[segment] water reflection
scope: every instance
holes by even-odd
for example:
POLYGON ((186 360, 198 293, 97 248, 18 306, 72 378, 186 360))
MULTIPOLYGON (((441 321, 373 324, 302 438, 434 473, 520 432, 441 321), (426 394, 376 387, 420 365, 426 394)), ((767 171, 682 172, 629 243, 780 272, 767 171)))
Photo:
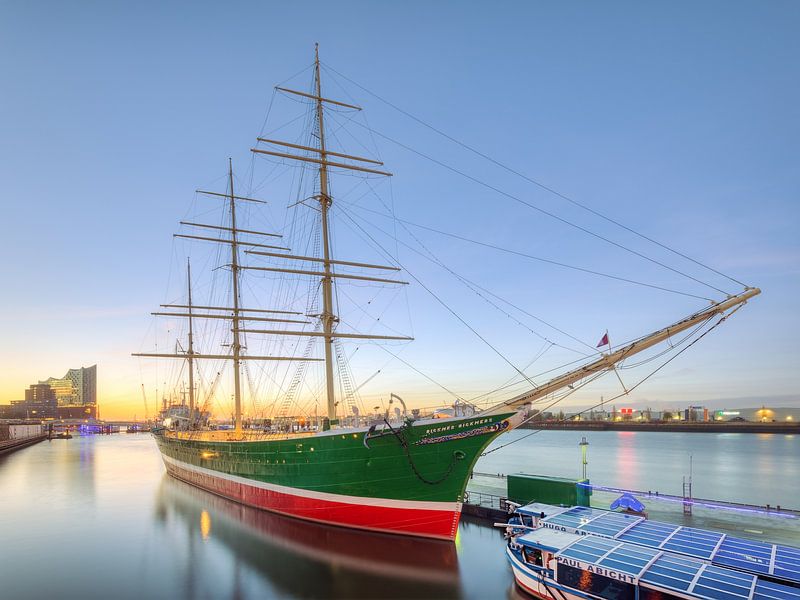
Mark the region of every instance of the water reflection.
POLYGON ((206 542, 221 544, 234 562, 231 596, 236 598, 244 585, 241 574, 242 568, 254 571, 269 581, 279 596, 343 598, 456 598, 461 596, 456 548, 452 543, 375 534, 315 524, 288 518, 243 506, 205 492, 164 475, 156 495, 155 516, 157 524, 170 529, 177 524, 188 539, 186 597, 194 597, 195 581, 210 558, 199 546, 206 542))

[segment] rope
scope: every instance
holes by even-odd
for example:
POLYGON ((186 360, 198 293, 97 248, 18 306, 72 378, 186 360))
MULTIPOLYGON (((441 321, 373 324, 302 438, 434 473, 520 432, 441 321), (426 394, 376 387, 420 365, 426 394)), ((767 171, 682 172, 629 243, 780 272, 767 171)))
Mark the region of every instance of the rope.
MULTIPOLYGON (((469 174, 430 156, 373 129, 373 133, 409 151, 494 192, 517 202, 562 223, 650 262, 689 279, 723 294, 729 296, 728 292, 701 280, 695 277, 665 264, 642 253, 614 241, 542 208, 532 203, 481 180, 469 174)), ((355 121, 351 121, 362 127, 367 127, 355 121)))
POLYGON ((729 280, 742 286, 747 287, 744 283, 715 269, 629 227, 554 189, 512 168, 469 145, 453 137, 404 110, 345 76, 326 64, 325 66, 333 72, 397 111, 454 143, 499 167, 564 200, 639 237, 729 280))
MULTIPOLYGON (((728 314, 721 317, 717 322, 670 358, 663 363, 629 389, 611 398, 579 412, 575 416, 581 415, 593 410, 598 407, 630 394, 633 391, 704 337, 725 321, 730 316, 742 307, 740 305, 728 314)), ((539 433, 544 430, 538 429, 526 435, 487 451, 481 454, 482 457, 497 451, 510 445, 539 433)), ((594 380, 594 377, 580 386, 575 390, 571 390, 570 394, 594 380)), ((518 427, 534 418, 537 415, 533 415, 516 426, 518 427)), ((555 402, 544 409, 546 410, 564 399, 562 397, 555 402)), ((561 419, 555 423, 568 421, 566 419, 561 419)), ((706 320, 701 326, 708 322, 706 320)), ((605 374, 604 371, 599 374, 605 374)))
MULTIPOLYGON (((509 359, 476 330, 462 317, 434 292, 409 270, 398 263, 415 281, 449 312, 468 329, 505 362, 509 365, 533 387, 537 387, 535 383, 509 359)), ((354 221, 352 221, 376 246, 382 250, 385 255, 391 258, 391 254, 386 251, 373 237, 354 221)))
POLYGON ((519 251, 506 248, 490 243, 477 240, 402 219, 371 209, 346 202, 350 206, 359 210, 370 212, 386 218, 393 219, 400 223, 405 224, 455 239, 496 250, 560 267, 578 271, 623 282, 699 299, 713 302, 713 299, 677 290, 626 278, 565 263, 532 255, 519 251))

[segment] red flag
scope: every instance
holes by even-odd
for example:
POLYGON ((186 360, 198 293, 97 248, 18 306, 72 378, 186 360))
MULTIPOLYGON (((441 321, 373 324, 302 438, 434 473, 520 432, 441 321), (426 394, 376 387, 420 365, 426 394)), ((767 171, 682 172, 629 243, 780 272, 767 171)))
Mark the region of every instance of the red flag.
POLYGON ((603 346, 610 345, 609 343, 609 339, 608 332, 606 332, 597 345, 598 348, 603 346))

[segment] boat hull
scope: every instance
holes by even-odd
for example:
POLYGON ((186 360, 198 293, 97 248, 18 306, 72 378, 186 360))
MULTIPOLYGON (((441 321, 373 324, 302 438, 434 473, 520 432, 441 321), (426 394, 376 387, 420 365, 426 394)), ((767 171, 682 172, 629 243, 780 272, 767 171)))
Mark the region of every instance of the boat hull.
POLYGON ((551 580, 546 580, 542 575, 527 567, 511 549, 507 548, 506 553, 517 585, 531 596, 545 600, 551 600, 555 598, 566 600, 583 600, 593 598, 587 594, 559 585, 551 580))
POLYGON ((167 471, 171 476, 216 494, 250 506, 306 520, 365 530, 449 540, 454 539, 457 532, 464 492, 473 466, 483 449, 498 435, 512 427, 513 413, 479 418, 448 419, 438 423, 426 423, 378 433, 358 430, 276 440, 216 441, 176 437, 161 433, 155 435, 167 471))

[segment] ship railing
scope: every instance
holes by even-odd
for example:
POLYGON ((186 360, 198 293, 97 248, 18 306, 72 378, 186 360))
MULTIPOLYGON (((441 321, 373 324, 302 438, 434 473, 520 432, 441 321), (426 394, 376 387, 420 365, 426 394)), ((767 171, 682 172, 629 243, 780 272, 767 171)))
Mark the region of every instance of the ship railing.
POLYGON ((491 509, 507 512, 512 508, 507 499, 509 498, 489 493, 467 490, 464 495, 464 503, 491 509))

